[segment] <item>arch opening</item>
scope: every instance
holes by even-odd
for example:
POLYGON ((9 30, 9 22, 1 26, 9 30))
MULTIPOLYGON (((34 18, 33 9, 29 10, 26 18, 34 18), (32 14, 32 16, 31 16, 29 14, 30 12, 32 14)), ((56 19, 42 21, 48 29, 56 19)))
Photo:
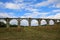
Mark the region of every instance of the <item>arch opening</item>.
POLYGON ((17 27, 18 23, 19 22, 15 19, 12 19, 9 23, 10 27, 17 27))
POLYGON ((20 26, 28 26, 29 25, 27 20, 25 19, 24 19, 20 21, 20 26))
POLYGON ((0 27, 6 27, 6 21, 4 19, 0 19, 0 27))
POLYGON ((52 20, 50 20, 49 23, 49 25, 54 25, 54 21, 52 20))
POLYGON ((38 21, 34 19, 31 21, 31 26, 38 26, 38 21))
POLYGON ((57 22, 60 22, 58 19, 57 22))
POLYGON ((47 25, 47 24, 46 20, 41 20, 41 25, 47 25))

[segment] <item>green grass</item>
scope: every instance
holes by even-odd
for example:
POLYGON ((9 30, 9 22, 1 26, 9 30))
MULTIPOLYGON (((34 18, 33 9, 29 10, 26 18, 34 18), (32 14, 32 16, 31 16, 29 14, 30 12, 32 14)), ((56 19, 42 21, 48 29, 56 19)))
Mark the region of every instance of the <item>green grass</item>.
POLYGON ((60 40, 60 25, 56 25, 54 26, 46 26, 34 27, 22 27, 20 28, 14 27, 8 28, 10 29, 4 28, 0 28, 0 40, 60 40))

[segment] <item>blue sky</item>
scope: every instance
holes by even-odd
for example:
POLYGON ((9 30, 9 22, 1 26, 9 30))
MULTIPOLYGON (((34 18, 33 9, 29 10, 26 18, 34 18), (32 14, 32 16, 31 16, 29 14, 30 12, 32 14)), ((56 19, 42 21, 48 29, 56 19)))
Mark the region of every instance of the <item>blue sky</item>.
POLYGON ((15 17, 19 18, 17 17, 26 18, 30 18, 28 17, 35 18, 58 18, 59 20, 60 16, 60 0, 0 0, 0 18, 6 17, 17 18, 15 17))

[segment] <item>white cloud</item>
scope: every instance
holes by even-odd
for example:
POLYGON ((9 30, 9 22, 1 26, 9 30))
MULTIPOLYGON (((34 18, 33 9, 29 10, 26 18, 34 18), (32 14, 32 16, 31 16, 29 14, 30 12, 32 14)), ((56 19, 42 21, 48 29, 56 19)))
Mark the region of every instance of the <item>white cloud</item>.
MULTIPOLYGON (((60 10, 58 9, 56 10, 52 10, 52 14, 55 13, 55 15, 51 15, 46 17, 47 18, 56 19, 60 19, 60 10)), ((51 12, 50 11, 50 13, 51 13, 51 12)))
POLYGON ((4 8, 11 9, 20 9, 25 8, 25 3, 18 3, 6 2, 5 3, 1 2, 0 3, 0 8, 4 8))
POLYGON ((20 18, 27 18, 25 16, 21 16, 20 18))
POLYGON ((0 6, 1 8, 4 7, 4 3, 0 2, 0 6))
POLYGON ((4 3, 0 2, 0 6, 1 5, 4 3))
MULTIPOLYGON (((35 6, 31 4, 27 6, 25 5, 29 3, 23 3, 23 0, 14 0, 15 3, 10 3, 6 2, 8 3, 3 4, 5 3, 0 2, 0 5, 4 4, 4 6, 5 8, 12 9, 18 9, 25 8, 23 9, 33 12, 31 13, 27 13, 20 17, 22 18, 26 18, 27 16, 27 18, 31 17, 35 18, 39 17, 37 18, 47 18, 47 16, 46 15, 50 13, 46 12, 39 12, 37 11, 41 11, 37 9, 32 7, 33 6, 35 6), (22 2, 22 3, 21 4, 21 2, 22 2)), ((38 7, 42 6, 46 6, 52 4, 56 4, 57 2, 59 7, 60 5, 58 2, 60 0, 46 0, 48 1, 44 1, 36 4, 34 5, 38 7)), ((0 13, 1 16, 6 17, 12 17, 10 16, 6 13, 0 13), (5 14, 4 16, 2 15, 5 14)), ((53 10, 53 12, 60 12, 60 10, 53 10)), ((14 17, 13 14, 12 16, 14 17)), ((35 1, 36 1, 37 0, 35 0, 35 1)), ((11 13, 10 12, 10 14, 11 14, 11 13)), ((52 18, 52 15, 51 16, 52 18)), ((54 16, 54 15, 53 14, 53 16, 54 16)))
POLYGON ((31 12, 33 13, 27 13, 20 17, 25 18, 45 18, 48 13, 41 12, 35 11, 31 12))
POLYGON ((2 8, 14 9, 24 9, 22 8, 27 9, 27 7, 31 8, 33 5, 31 3, 27 2, 23 2, 23 0, 14 0, 14 2, 4 2, 6 3, 0 2, 1 7, 2 6, 4 7, 2 8))
POLYGON ((7 17, 12 18, 17 16, 10 15, 14 13, 0 13, 0 18, 5 18, 7 17))
POLYGON ((60 3, 59 3, 55 6, 58 8, 60 8, 60 3))
POLYGON ((41 11, 35 8, 30 7, 26 7, 25 10, 27 10, 31 12, 32 13, 26 13, 22 16, 20 17, 25 18, 42 18, 40 17, 45 18, 46 15, 50 13, 46 12, 38 12, 41 11))
POLYGON ((12 9, 18 9, 20 7, 16 4, 12 3, 5 3, 5 8, 12 9))
POLYGON ((54 7, 56 8, 60 8, 60 3, 57 3, 57 5, 56 3, 54 7))
POLYGON ((0 17, 9 17, 8 14, 4 13, 0 13, 0 17))
POLYGON ((52 12, 60 12, 60 10, 58 8, 57 10, 53 10, 52 12))
POLYGON ((12 9, 20 9, 24 7, 24 4, 20 4, 10 3, 5 3, 5 8, 12 9))
POLYGON ((24 0, 12 0, 16 3, 23 3, 24 0))
POLYGON ((31 7, 27 7, 24 9, 32 12, 38 11, 39 10, 31 7))
POLYGON ((60 13, 58 13, 53 17, 59 19, 60 19, 60 13))
POLYGON ((59 7, 60 9, 60 0, 48 0, 35 4, 36 7, 46 6, 50 6, 48 5, 52 4, 56 7, 59 7), (57 5, 57 3, 58 3, 58 4, 57 5))
MULTIPOLYGON (((59 0, 48 0, 38 3, 34 5, 30 3, 26 2, 22 2, 25 0, 14 0, 14 3, 9 2, 11 3, 8 2, 4 3, 0 2, 0 6, 2 3, 2 6, 6 7, 4 8, 13 9, 22 9, 23 8, 31 10, 30 9, 30 8, 33 9, 31 8, 32 6, 36 7, 47 6, 51 4, 54 4, 52 6, 59 8, 60 8, 60 4, 59 0), (29 8, 28 8, 28 7, 29 7, 29 8)), ((37 0, 33 0, 33 2, 35 1, 37 0)))
POLYGON ((57 15, 52 15, 47 17, 47 18, 56 19, 60 19, 60 13, 55 14, 57 15))

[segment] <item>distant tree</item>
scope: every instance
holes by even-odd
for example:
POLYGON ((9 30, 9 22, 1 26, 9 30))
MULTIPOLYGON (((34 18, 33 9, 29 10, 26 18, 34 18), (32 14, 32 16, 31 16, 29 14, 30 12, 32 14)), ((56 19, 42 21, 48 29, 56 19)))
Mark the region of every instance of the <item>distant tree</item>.
POLYGON ((0 27, 6 27, 6 24, 4 22, 0 22, 0 27))

